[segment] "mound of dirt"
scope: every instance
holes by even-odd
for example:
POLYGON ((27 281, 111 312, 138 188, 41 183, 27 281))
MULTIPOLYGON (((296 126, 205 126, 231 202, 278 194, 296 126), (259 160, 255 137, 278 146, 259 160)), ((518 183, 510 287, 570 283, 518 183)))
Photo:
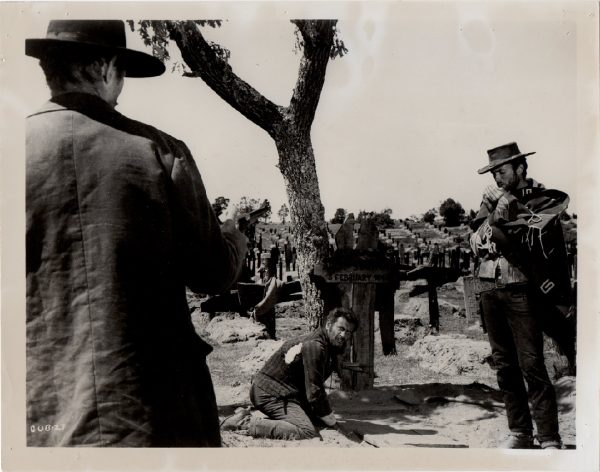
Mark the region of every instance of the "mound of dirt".
POLYGON ((461 295, 465 294, 464 293, 464 285, 463 278, 459 277, 456 282, 450 282, 445 284, 438 288, 438 293, 456 292, 461 295))
POLYGON ((275 308, 276 317, 299 317, 303 316, 303 311, 304 301, 293 300, 288 302, 283 302, 276 305, 275 308))
POLYGON ((395 315, 394 320, 394 326, 395 330, 402 328, 406 328, 414 330, 423 325, 421 318, 408 315, 395 315))
POLYGON ((394 332, 396 340, 400 343, 406 345, 413 345, 418 339, 422 338, 427 334, 428 330, 424 325, 419 317, 407 315, 395 315, 394 320, 394 332))
POLYGON ((410 298, 409 294, 411 290, 405 289, 400 289, 395 292, 395 304, 404 303, 408 302, 410 298))
POLYGON ((274 340, 268 339, 258 343, 256 347, 246 356, 240 359, 238 366, 241 370, 251 375, 255 374, 265 363, 268 358, 283 344, 284 340, 274 340))
POLYGON ((466 313, 464 308, 456 304, 448 302, 444 300, 439 300, 438 303, 440 316, 456 316, 465 317, 466 313))
POLYGON ((464 335, 455 334, 447 335, 442 335, 436 336, 427 336, 416 341, 409 350, 408 356, 419 359, 421 367, 437 372, 475 379, 488 385, 495 386, 495 374, 488 364, 488 360, 490 356, 490 347, 488 342, 469 339, 464 335))
POLYGON ((202 303, 207 299, 206 295, 201 295, 197 294, 186 288, 186 296, 189 307, 191 312, 193 312, 200 309, 202 303))
MULTIPOLYGON (((396 304, 395 312, 402 315, 424 319, 429 319, 429 302, 427 297, 411 297, 405 302, 400 302, 396 304)), ((439 313, 441 317, 453 316, 466 317, 464 306, 454 300, 449 301, 439 298, 438 301, 439 313)))
POLYGON ((210 316, 208 313, 202 312, 198 309, 191 312, 191 319, 194 326, 196 332, 200 335, 206 332, 206 328, 210 323, 210 316))
POLYGON ((224 314, 217 316, 210 321, 205 329, 208 336, 215 341, 223 344, 228 343, 233 343, 261 339, 267 339, 268 335, 262 324, 254 323, 251 319, 242 317, 237 314, 224 314))
POLYGON ((428 298, 418 297, 412 297, 405 303, 400 303, 395 310, 397 314, 398 313, 414 317, 424 318, 429 316, 428 298))
POLYGON ((426 280, 404 280, 400 282, 399 292, 400 291, 404 292, 405 291, 409 292, 417 286, 421 286, 426 284, 426 280))

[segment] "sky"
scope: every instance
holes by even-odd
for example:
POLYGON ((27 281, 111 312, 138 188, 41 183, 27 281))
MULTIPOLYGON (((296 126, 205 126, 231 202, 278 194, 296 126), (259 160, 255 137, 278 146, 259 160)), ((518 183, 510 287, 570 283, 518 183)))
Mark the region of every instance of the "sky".
MULTIPOLYGON (((558 2, 506 3, 380 3, 337 3, 323 12, 338 19, 339 34, 350 53, 330 62, 312 130, 312 134, 322 201, 329 219, 338 207, 351 211, 392 209, 394 219, 423 213, 450 197, 461 203, 466 210, 478 208, 483 187, 493 182, 490 174, 480 175, 476 171, 487 164, 486 150, 516 140, 522 152, 537 151, 529 160, 529 177, 571 194, 570 212, 577 212, 578 166, 590 158, 581 125, 586 115, 586 83, 582 77, 583 39, 592 21, 584 5, 558 2)), ((283 179, 276 166, 278 158, 272 138, 224 102, 200 78, 183 78, 180 72, 171 72, 172 61, 166 74, 156 79, 127 79, 117 110, 130 117, 151 124, 186 142, 198 164, 210 199, 225 195, 234 204, 243 196, 270 200, 274 214, 287 201, 283 179)), ((288 105, 295 84, 301 55, 295 52, 294 26, 289 21, 297 11, 282 9, 281 5, 259 4, 241 14, 230 6, 209 6, 196 17, 226 19, 221 29, 204 28, 205 37, 231 50, 230 64, 236 73, 277 105, 288 105)), ((28 57, 24 63, 28 84, 27 94, 18 105, 33 113, 49 96, 37 61, 28 57)), ((44 5, 23 24, 25 37, 44 37, 48 19, 57 13, 44 5)), ((128 32, 128 45, 137 49, 145 48, 137 35, 128 32)), ((121 18, 144 18, 145 11, 129 10, 121 18)), ((170 49, 175 62, 179 53, 174 43, 170 49)))

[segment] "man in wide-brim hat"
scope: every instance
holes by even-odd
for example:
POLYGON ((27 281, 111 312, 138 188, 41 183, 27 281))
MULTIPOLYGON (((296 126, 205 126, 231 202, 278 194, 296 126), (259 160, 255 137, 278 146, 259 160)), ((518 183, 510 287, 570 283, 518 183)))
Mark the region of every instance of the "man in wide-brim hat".
POLYGON ((216 402, 206 357, 212 348, 195 333, 186 300, 186 286, 200 293, 221 292, 237 280, 248 242, 229 220, 220 227, 207 196, 196 164, 184 143, 150 126, 129 119, 114 110, 126 77, 152 77, 164 73, 164 65, 153 56, 127 48, 124 22, 109 20, 51 20, 46 38, 26 40, 26 53, 39 59, 53 98, 38 111, 27 118, 26 150, 27 368, 27 446, 220 446, 220 437, 216 402))
POLYGON ((165 70, 164 64, 158 59, 153 56, 143 52, 127 48, 124 23, 118 20, 50 20, 45 38, 39 38, 25 39, 26 55, 41 59, 55 53, 62 55, 79 52, 89 57, 94 53, 110 56, 117 56, 128 77, 152 77, 162 75, 165 70))
POLYGON ((481 174, 491 172, 496 184, 485 189, 480 210, 473 222, 472 248, 480 261, 476 275, 483 281, 488 281, 487 289, 481 293, 481 303, 484 323, 487 330, 499 386, 503 393, 510 433, 503 446, 509 448, 530 448, 534 446, 533 425, 535 421, 537 440, 541 448, 560 449, 562 445, 559 429, 556 396, 544 363, 543 342, 543 330, 555 338, 573 363, 575 352, 575 324, 567 320, 572 300, 571 286, 565 263, 566 255, 559 217, 568 204, 568 195, 555 190, 548 190, 541 184, 528 177, 526 157, 535 153, 521 153, 517 143, 513 142, 488 150, 489 164, 477 171, 481 174))
POLYGON ((520 163, 527 162, 522 158, 535 154, 535 152, 521 153, 516 142, 512 142, 489 150, 487 151, 489 159, 489 164, 486 166, 478 170, 478 174, 482 174, 491 171, 508 163, 519 159, 520 163))

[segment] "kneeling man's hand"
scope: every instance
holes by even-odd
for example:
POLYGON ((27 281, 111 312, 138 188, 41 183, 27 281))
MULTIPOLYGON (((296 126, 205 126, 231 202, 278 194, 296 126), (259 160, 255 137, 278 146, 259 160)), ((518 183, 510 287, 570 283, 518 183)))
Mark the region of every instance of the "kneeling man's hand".
POLYGON ((319 418, 322 420, 327 426, 332 427, 336 424, 336 419, 333 413, 331 413, 325 416, 319 418))

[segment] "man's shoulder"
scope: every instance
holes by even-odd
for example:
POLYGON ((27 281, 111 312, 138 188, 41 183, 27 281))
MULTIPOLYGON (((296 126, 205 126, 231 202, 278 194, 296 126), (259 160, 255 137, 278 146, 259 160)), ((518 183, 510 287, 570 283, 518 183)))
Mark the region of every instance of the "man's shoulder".
POLYGON ((321 328, 320 328, 306 335, 305 335, 303 343, 303 351, 314 351, 316 350, 326 352, 328 343, 326 338, 321 328))
POLYGON ((292 347, 300 344, 303 351, 309 348, 325 348, 327 343, 322 334, 322 330, 320 328, 311 332, 286 340, 278 350, 279 354, 288 350, 292 347))
POLYGON ((117 112, 114 112, 119 116, 115 116, 115 121, 119 129, 127 133, 149 139, 158 145, 161 150, 169 151, 185 149, 187 153, 187 146, 182 140, 178 139, 154 126, 128 117, 117 112))
POLYGON ((123 120, 128 122, 130 127, 134 130, 139 130, 144 132, 148 137, 161 140, 176 145, 181 146, 185 146, 185 143, 181 140, 152 125, 127 117, 124 115, 120 114, 123 120))
POLYGON ((516 196, 518 201, 525 206, 531 211, 557 214, 565 210, 570 202, 570 198, 568 194, 560 190, 551 188, 546 188, 543 184, 532 179, 527 179, 527 187, 520 189, 520 193, 516 196))
POLYGON ((115 110, 100 98, 87 93, 67 93, 53 98, 47 102, 36 112, 28 116, 28 123, 38 119, 42 122, 52 123, 56 119, 67 114, 77 114, 91 126, 108 129, 128 135, 132 138, 136 137, 148 139, 157 144, 162 150, 171 151, 184 149, 188 152, 184 142, 153 126, 128 117, 115 110))
POLYGON ((285 341, 283 347, 286 345, 292 345, 301 343, 314 342, 318 338, 318 334, 319 330, 311 331, 307 333, 291 338, 285 341))

